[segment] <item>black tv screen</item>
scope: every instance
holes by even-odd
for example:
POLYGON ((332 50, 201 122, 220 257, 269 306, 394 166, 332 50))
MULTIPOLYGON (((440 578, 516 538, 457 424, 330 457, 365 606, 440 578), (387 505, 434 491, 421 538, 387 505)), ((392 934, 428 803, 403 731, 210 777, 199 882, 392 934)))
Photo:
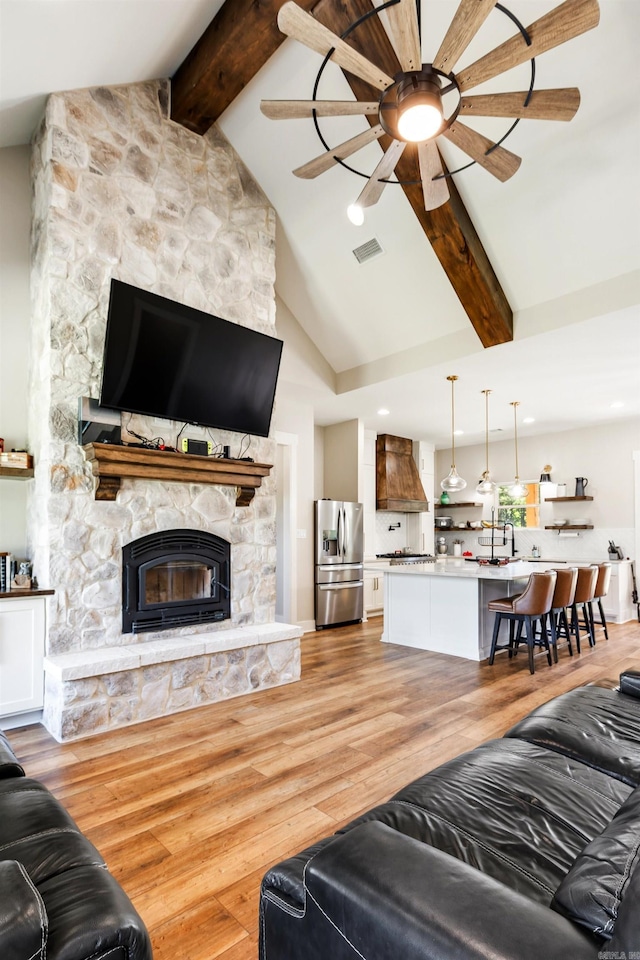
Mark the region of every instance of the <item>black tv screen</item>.
POLYGON ((100 404, 104 407, 247 434, 268 436, 282 349, 282 341, 117 280, 112 280, 105 343, 100 404))

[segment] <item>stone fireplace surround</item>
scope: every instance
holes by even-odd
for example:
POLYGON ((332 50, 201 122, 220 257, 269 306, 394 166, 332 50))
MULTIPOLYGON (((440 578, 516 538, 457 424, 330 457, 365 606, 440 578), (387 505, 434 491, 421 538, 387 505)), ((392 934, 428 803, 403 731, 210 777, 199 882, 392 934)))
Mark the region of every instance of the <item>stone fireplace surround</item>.
MULTIPOLYGON (((110 280, 114 277, 271 335, 275 334, 275 216, 272 208, 224 137, 215 127, 203 138, 168 120, 169 82, 161 81, 114 88, 99 88, 52 95, 33 144, 32 317, 29 433, 37 468, 29 508, 29 547, 40 586, 56 590, 50 604, 45 669, 44 724, 61 742, 300 678, 299 627, 275 623, 275 477, 266 477, 249 506, 235 506, 236 488, 217 485, 124 479, 114 502, 95 501, 92 471, 76 441, 78 396, 98 396, 110 280), (230 542, 233 591, 230 621, 137 636, 121 633, 121 550, 123 544, 147 534, 174 528, 206 530, 230 542)), ((173 444, 181 425, 123 414, 123 428, 173 444)), ((232 433, 188 430, 187 435, 231 445, 232 455, 238 455, 240 438, 232 433)), ((274 441, 253 437, 249 454, 263 463, 274 463, 274 441)))

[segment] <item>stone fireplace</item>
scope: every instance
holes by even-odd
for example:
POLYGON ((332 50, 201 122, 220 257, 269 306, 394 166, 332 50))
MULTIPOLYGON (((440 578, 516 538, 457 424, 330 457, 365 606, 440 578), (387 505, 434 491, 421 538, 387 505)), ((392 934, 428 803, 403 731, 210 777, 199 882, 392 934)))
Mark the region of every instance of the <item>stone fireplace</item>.
MULTIPOLYGON (((29 431, 37 469, 29 511, 30 551, 40 586, 56 590, 49 608, 44 722, 55 737, 65 740, 299 678, 299 628, 275 623, 275 477, 267 476, 249 506, 237 506, 235 486, 123 478, 115 502, 95 500, 93 473, 76 438, 78 396, 98 397, 110 282, 113 277, 271 335, 275 334, 275 216, 272 208, 225 138, 215 127, 203 138, 168 120, 169 82, 161 81, 114 88, 99 88, 52 95, 33 144, 32 325, 29 431), (228 620, 174 624, 167 630, 124 631, 122 619, 122 548, 132 542, 178 529, 215 536, 229 544, 231 592, 228 620)), ((174 445, 182 424, 122 414, 123 439, 129 430, 174 445)), ((234 434, 193 428, 186 435, 231 446, 231 457, 239 455, 241 438, 234 434)), ((270 438, 252 438, 249 456, 273 465, 276 447, 270 438)), ((166 572, 156 578, 156 591, 168 582, 166 572)))

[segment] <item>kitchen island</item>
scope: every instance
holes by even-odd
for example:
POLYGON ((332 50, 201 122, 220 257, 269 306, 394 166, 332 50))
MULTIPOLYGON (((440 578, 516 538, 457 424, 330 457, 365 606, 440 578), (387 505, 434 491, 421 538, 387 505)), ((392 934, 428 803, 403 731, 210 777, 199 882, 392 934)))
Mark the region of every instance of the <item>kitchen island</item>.
POLYGON ((488 659, 495 615, 487 611, 489 600, 521 593, 531 573, 554 569, 558 565, 551 563, 530 563, 519 560, 503 566, 484 565, 458 558, 445 558, 430 562, 375 565, 376 573, 384 573, 384 627, 380 640, 478 661, 488 659))

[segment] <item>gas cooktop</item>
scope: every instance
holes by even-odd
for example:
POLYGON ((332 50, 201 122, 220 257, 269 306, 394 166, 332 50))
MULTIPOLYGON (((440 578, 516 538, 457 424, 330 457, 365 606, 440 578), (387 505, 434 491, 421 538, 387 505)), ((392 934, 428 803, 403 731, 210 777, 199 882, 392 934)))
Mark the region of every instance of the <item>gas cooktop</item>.
POLYGON ((376 553, 377 560, 436 560, 432 553, 399 553, 376 553))
POLYGON ((388 559, 391 565, 417 564, 435 562, 436 558, 430 554, 413 554, 391 553, 390 554, 380 555, 376 555, 380 559, 388 559))

